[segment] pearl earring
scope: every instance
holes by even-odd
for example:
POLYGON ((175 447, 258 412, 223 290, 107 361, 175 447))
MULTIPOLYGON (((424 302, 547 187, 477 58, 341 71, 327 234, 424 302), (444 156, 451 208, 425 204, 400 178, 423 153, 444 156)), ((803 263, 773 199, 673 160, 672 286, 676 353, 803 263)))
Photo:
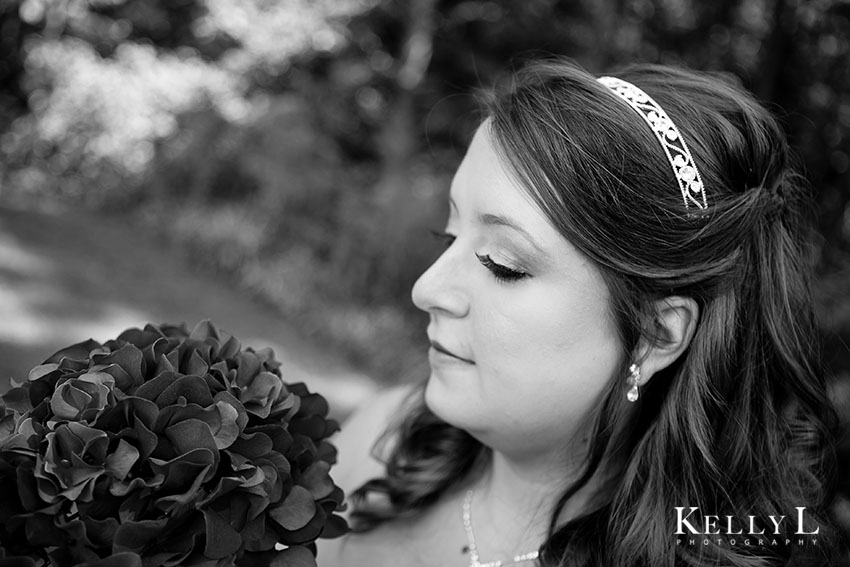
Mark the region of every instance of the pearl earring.
POLYGON ((627 392, 627 398, 629 402, 636 402, 639 398, 639 388, 641 376, 640 373, 640 368, 635 364, 631 364, 629 368, 629 380, 631 381, 632 385, 631 389, 627 392))

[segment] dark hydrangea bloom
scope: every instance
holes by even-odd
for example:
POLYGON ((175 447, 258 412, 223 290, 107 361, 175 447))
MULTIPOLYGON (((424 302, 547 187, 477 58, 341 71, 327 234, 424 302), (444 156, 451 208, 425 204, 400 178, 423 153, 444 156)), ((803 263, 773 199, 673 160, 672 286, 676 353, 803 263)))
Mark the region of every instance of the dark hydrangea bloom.
POLYGON ((117 339, 101 344, 91 340, 63 349, 30 371, 28 380, 0 397, 0 564, 115 567, 182 566, 246 566, 261 565, 315 566, 315 539, 343 535, 348 525, 335 512, 342 509, 343 493, 328 474, 337 452, 327 439, 339 426, 327 417, 327 402, 301 384, 286 384, 271 350, 243 349, 238 340, 204 321, 190 333, 185 326, 165 325, 126 330, 117 339))

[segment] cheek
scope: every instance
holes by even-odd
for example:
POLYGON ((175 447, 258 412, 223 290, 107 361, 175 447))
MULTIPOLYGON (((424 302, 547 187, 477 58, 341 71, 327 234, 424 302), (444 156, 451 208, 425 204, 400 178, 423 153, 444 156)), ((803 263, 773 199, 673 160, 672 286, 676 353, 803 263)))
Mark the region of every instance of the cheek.
POLYGON ((603 297, 573 296, 544 288, 508 301, 493 301, 491 308, 483 311, 485 315, 476 321, 475 352, 482 376, 482 387, 496 396, 508 399, 515 403, 524 400, 532 400, 542 410, 547 406, 578 411, 598 397, 618 366, 620 349, 614 328, 607 314, 607 303, 603 297))

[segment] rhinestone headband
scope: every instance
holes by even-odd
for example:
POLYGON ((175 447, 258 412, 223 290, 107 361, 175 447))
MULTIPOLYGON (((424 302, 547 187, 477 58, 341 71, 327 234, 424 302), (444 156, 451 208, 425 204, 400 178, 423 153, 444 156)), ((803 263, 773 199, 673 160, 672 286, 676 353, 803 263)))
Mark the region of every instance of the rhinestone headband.
POLYGON ((707 202, 702 180, 693 158, 685 142, 678 129, 660 105, 642 90, 630 83, 614 77, 601 77, 597 80, 610 89, 638 113, 651 128, 663 148, 672 168, 680 189, 686 209, 692 204, 700 209, 707 209, 707 202))

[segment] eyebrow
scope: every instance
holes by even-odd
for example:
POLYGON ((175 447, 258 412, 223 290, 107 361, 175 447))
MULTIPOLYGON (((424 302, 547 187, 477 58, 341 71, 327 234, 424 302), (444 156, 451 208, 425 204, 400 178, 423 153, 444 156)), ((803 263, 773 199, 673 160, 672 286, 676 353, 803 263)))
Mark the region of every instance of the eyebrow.
POLYGON ((541 250, 533 236, 516 222, 508 217, 494 214, 484 213, 486 214, 479 214, 478 218, 481 223, 487 226, 501 226, 509 228, 519 233, 535 247, 539 250, 541 250))
MULTIPOLYGON (((478 221, 487 226, 501 226, 512 229, 520 234, 533 246, 540 252, 544 252, 542 248, 536 241, 534 237, 517 222, 513 220, 510 217, 489 213, 478 214, 478 221)), ((451 208, 457 213, 458 209, 454 200, 450 195, 448 200, 451 208)))

